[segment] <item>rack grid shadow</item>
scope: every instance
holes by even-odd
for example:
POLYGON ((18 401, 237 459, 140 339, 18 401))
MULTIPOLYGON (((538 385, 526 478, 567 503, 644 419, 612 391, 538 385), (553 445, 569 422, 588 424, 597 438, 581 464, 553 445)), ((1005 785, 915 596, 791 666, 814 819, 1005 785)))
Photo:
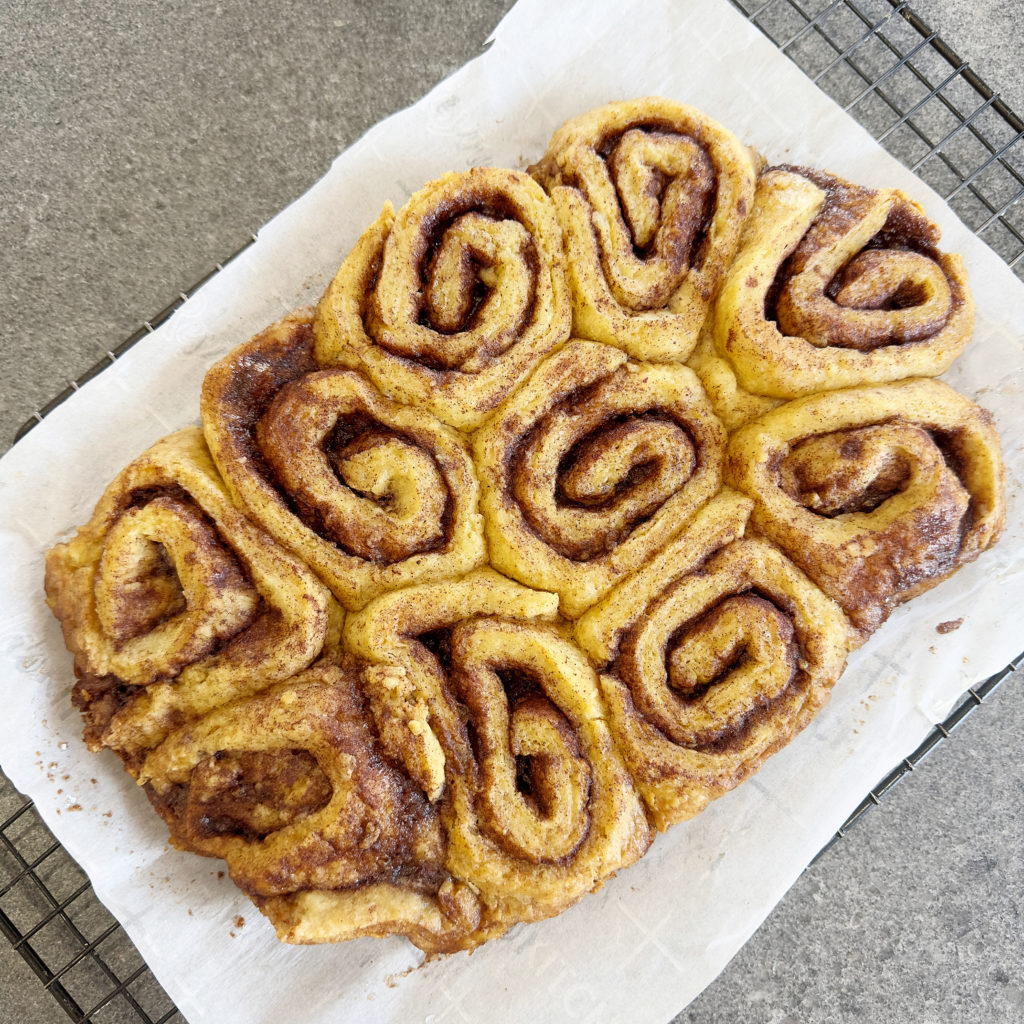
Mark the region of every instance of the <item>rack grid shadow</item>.
MULTIPOLYGON (((875 137, 891 153, 946 198, 954 210, 1024 280, 1024 123, 903 0, 730 0, 744 15, 875 137)), ((96 1024, 180 1024, 185 1020, 155 979, 121 927, 96 898, 83 871, 53 837, 29 802, 0 774, 0 929, 71 1020, 96 1024)), ((825 848, 837 840, 978 707, 1024 660, 1024 653, 1004 669, 970 689, 952 714, 873 788, 825 848)), ((178 296, 30 418, 17 433, 19 439, 71 394, 172 315, 187 297, 223 266, 219 264, 201 281, 178 296)))

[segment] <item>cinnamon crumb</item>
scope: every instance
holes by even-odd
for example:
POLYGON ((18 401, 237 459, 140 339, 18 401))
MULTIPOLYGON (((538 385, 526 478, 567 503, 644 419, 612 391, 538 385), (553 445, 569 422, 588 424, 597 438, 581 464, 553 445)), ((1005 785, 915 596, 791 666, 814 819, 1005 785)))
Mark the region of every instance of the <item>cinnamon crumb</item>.
POLYGON ((964 620, 962 617, 957 619, 945 621, 936 626, 936 632, 940 634, 947 634, 959 629, 962 625, 964 620))

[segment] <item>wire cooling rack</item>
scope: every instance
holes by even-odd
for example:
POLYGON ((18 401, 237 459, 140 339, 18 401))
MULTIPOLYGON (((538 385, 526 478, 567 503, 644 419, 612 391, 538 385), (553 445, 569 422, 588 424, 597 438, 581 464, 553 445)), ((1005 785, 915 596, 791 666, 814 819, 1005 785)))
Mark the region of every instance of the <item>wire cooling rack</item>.
MULTIPOLYGON (((944 196, 960 217, 1024 279, 1024 173, 1024 123, 902 0, 732 0, 733 4, 803 70, 869 130, 882 145, 944 196)), ((153 977, 125 933, 96 898, 83 872, 50 834, 32 805, 0 776, 0 929, 72 1021, 96 1024, 178 1024, 185 1020, 153 977)), ((866 796, 825 849, 832 845, 1023 663, 1024 653, 1000 672, 970 689, 954 712, 866 796)), ((220 263, 204 279, 179 296, 35 414, 16 434, 19 439, 81 386, 167 319, 189 295, 222 267, 220 263)))

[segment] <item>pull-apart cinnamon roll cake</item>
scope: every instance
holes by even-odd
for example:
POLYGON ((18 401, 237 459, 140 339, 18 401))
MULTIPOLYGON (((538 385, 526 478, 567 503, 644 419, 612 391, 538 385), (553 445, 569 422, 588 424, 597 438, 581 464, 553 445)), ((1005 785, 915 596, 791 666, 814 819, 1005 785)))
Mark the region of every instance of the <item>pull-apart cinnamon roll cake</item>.
POLYGON ((654 98, 607 105, 564 124, 529 174, 490 167, 446 175, 382 214, 357 242, 315 309, 300 309, 240 344, 209 370, 201 395, 202 425, 161 440, 117 475, 76 537, 49 552, 45 588, 75 661, 74 698, 90 748, 113 748, 148 795, 180 848, 224 859, 232 877, 290 943, 402 934, 428 953, 459 951, 560 912, 644 855, 654 833, 691 817, 744 780, 810 723, 840 679, 849 650, 866 641, 896 606, 945 579, 996 541, 1005 515, 999 439, 989 414, 938 380, 970 339, 974 313, 961 259, 940 250, 937 229, 902 191, 864 188, 814 168, 771 167, 723 127, 678 102, 654 98))

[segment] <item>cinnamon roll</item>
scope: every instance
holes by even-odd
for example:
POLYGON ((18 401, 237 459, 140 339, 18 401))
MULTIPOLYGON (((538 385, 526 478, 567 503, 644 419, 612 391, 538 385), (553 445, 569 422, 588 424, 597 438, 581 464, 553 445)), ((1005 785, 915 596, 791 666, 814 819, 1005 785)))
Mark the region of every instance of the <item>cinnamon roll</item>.
POLYGON ((691 817, 749 776, 811 720, 824 703, 844 667, 851 632, 839 607, 808 580, 780 551, 762 538, 743 536, 752 501, 727 488, 695 516, 688 529, 634 575, 626 579, 577 622, 575 636, 597 665, 602 665, 601 687, 610 710, 614 736, 658 829, 691 817))
POLYGON ((444 684, 431 648, 414 639, 421 636, 433 641, 432 631, 446 627, 423 626, 424 621, 456 622, 464 615, 491 615, 522 622, 551 622, 557 617, 557 597, 517 585, 487 568, 427 590, 402 590, 400 598, 380 598, 358 614, 351 616, 344 638, 347 649, 366 660, 370 667, 363 673, 362 682, 380 739, 389 758, 402 765, 432 801, 440 797, 445 784, 445 746, 442 733, 445 720, 437 697, 444 684), (421 598, 429 593, 429 607, 421 598))
POLYGON ((448 952, 477 944, 492 933, 478 933, 481 905, 469 886, 454 881, 444 866, 446 845, 439 815, 410 780, 381 757, 369 727, 352 673, 323 662, 287 682, 209 713, 199 723, 176 731, 144 759, 139 778, 179 848, 224 859, 233 880, 273 922, 281 940, 301 943, 339 941, 365 935, 404 934, 427 952, 448 952))
POLYGON ((662 361, 684 361, 695 346, 704 316, 737 249, 741 226, 752 204, 756 174, 754 156, 731 132, 693 108, 657 96, 603 106, 566 122, 553 136, 543 160, 529 170, 551 194, 565 233, 572 293, 574 333, 621 347, 634 358, 662 361))
POLYGON ((531 586, 558 592, 565 615, 575 618, 622 577, 656 552, 719 487, 725 436, 694 373, 684 366, 633 362, 619 349, 594 342, 574 340, 552 355, 478 433, 474 443, 482 484, 482 502, 491 561, 497 569, 531 586))
POLYGON ((1004 472, 998 437, 989 414, 940 381, 922 379, 874 387, 853 388, 795 400, 742 427, 731 439, 727 463, 727 481, 756 500, 751 521, 843 607, 864 638, 880 625, 896 605, 934 586, 995 542, 1005 519, 1004 472))
POLYGON ((739 253, 729 271, 716 306, 715 337, 718 354, 729 362, 741 386, 756 394, 789 398, 829 389, 941 374, 951 365, 971 336, 975 314, 961 258, 938 250, 939 231, 914 201, 897 189, 865 189, 820 170, 779 167, 760 175, 753 211, 746 225, 739 253))
POLYGON ((394 691, 417 695, 423 709, 419 717, 406 717, 407 736, 430 733, 439 751, 444 791, 435 786, 448 836, 447 870, 478 892, 486 906, 485 920, 509 924, 552 916, 576 901, 615 871, 641 857, 651 838, 640 800, 612 740, 593 669, 576 646, 545 620, 555 616, 554 596, 529 590, 482 569, 459 581, 418 586, 380 597, 347 622, 346 643, 370 664, 363 678, 376 714, 401 715, 401 706, 383 704, 394 691))
POLYGON ((275 538, 314 569, 346 608, 356 609, 380 592, 410 583, 463 573, 486 560, 476 478, 465 441, 427 412, 400 405, 380 395, 362 375, 347 369, 320 370, 314 358, 310 311, 303 310, 283 319, 234 351, 209 371, 203 386, 202 412, 211 451, 233 494, 275 538))
POLYGON ((940 251, 938 230, 902 191, 857 187, 823 171, 778 166, 759 175, 760 158, 714 121, 675 101, 651 98, 607 105, 565 123, 529 174, 489 167, 447 174, 423 187, 396 213, 389 204, 350 252, 317 306, 286 316, 212 366, 202 386, 202 426, 164 438, 117 475, 78 536, 48 553, 46 591, 75 661, 74 702, 84 713, 88 746, 116 750, 184 850, 219 858, 287 943, 403 935, 429 954, 474 948, 515 925, 556 915, 645 854, 655 830, 687 819, 758 770, 825 704, 849 654, 902 602, 932 586, 996 541, 1005 519, 1004 470, 991 416, 937 380, 969 339, 974 314, 961 260, 940 251))
POLYGON ((199 429, 188 428, 161 440, 123 470, 108 487, 90 519, 70 542, 53 547, 46 560, 46 589, 49 604, 61 623, 68 648, 74 653, 77 682, 72 696, 85 718, 89 748, 113 747, 131 768, 172 729, 238 697, 249 695, 306 668, 323 650, 332 617, 330 595, 309 570, 257 528, 234 506, 213 464, 199 429))
POLYGON ((396 215, 389 204, 346 259, 318 306, 315 324, 316 357, 320 365, 356 368, 367 374, 381 391, 400 402, 414 404, 453 426, 471 431, 530 371, 537 361, 570 334, 570 310, 561 233, 552 205, 540 187, 524 173, 497 168, 477 168, 461 174, 450 173, 419 190, 396 215))

